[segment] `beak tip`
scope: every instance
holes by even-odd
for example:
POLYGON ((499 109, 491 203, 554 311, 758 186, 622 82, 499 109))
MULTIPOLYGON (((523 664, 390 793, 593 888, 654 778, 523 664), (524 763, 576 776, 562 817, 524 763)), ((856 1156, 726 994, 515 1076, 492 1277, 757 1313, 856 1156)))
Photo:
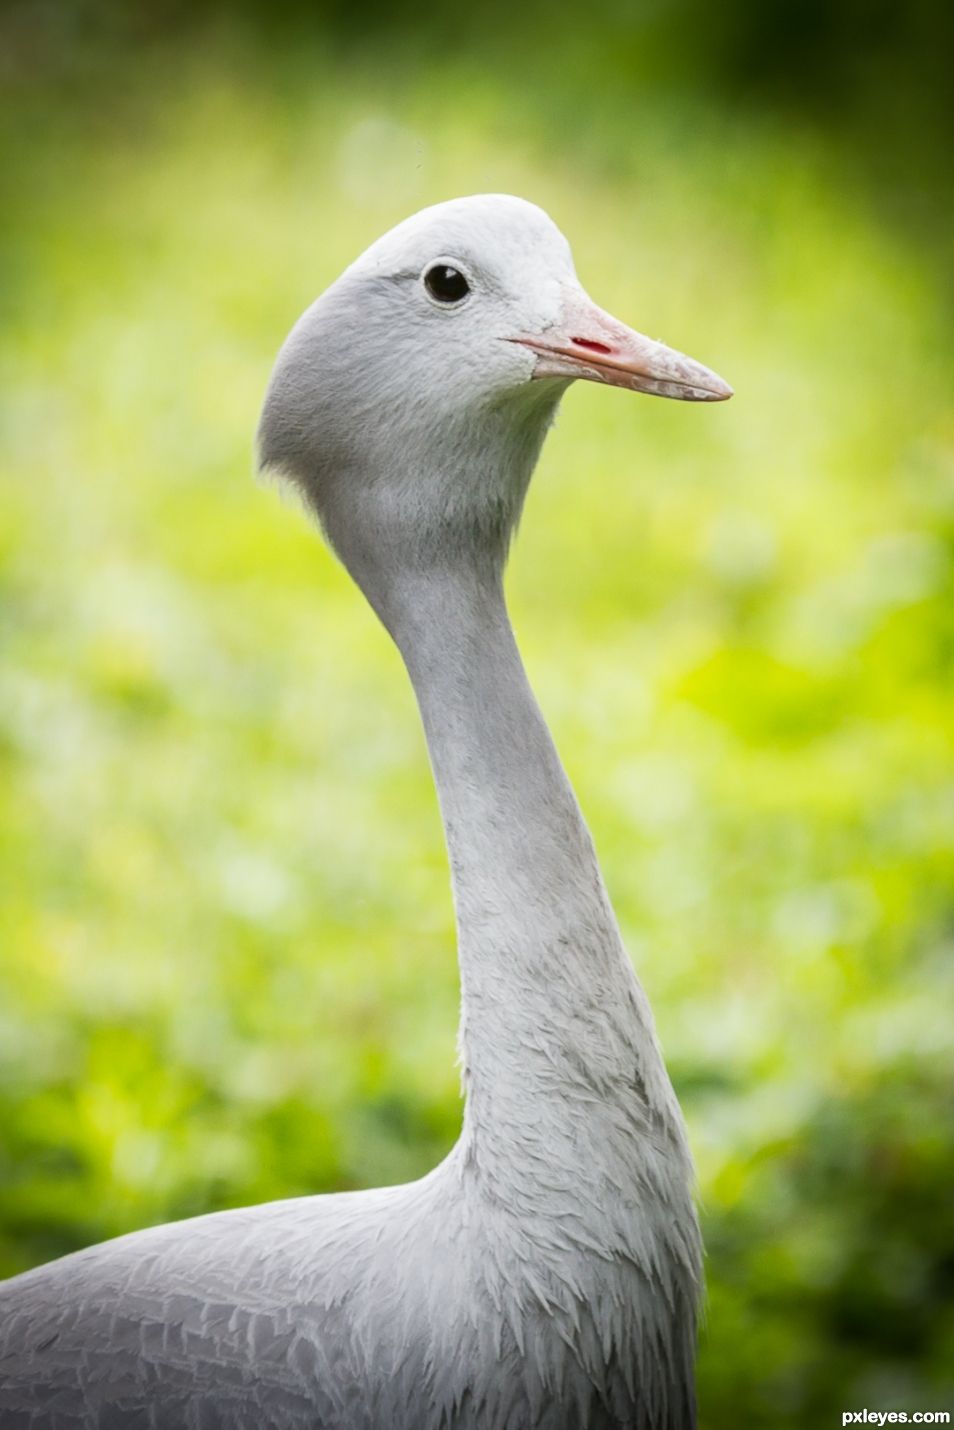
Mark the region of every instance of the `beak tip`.
POLYGON ((699 388, 705 395, 706 400, 716 402, 727 401, 735 395, 734 388, 716 373, 709 369, 704 369, 704 382, 699 382, 699 388))

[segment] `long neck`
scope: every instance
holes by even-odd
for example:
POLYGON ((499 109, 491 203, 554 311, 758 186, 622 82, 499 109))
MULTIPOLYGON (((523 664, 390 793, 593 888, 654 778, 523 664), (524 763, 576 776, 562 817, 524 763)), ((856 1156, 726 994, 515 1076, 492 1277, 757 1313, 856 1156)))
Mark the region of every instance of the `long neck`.
POLYGON ((647 1007, 625 956, 585 822, 529 685, 508 619, 498 570, 490 564, 405 576, 391 590, 384 615, 404 657, 419 701, 443 816, 455 896, 462 991, 460 1046, 467 1100, 464 1139, 478 1155, 481 1136, 492 1140, 494 1158, 524 1156, 528 1145, 553 1131, 545 1104, 561 1116, 573 1098, 591 1121, 594 1107, 641 1094, 644 1110, 667 1101, 668 1084, 659 1059, 647 1007))

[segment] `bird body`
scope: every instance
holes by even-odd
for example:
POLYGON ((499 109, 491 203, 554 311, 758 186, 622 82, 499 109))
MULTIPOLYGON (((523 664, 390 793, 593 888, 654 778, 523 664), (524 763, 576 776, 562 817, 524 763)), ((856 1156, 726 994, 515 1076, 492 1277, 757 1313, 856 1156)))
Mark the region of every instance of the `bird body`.
POLYGON ((438 1168, 411 1185, 277 1202, 141 1231, 39 1268, 0 1286, 0 1428, 147 1427, 208 1430, 690 1430, 695 1423, 693 1369, 700 1254, 684 1128, 654 1035, 650 1009, 623 948, 589 834, 528 684, 507 615, 501 583, 507 548, 544 435, 567 383, 579 376, 670 396, 715 400, 730 391, 708 370, 627 330, 592 305, 577 284, 565 239, 538 208, 504 196, 483 196, 427 209, 381 239, 299 320, 277 361, 259 432, 261 460, 301 488, 332 544, 397 642, 416 691, 439 795, 453 877, 461 980, 460 1051, 466 1104, 460 1140, 438 1168))
MULTIPOLYGON (((0 1378, 0 1423, 3 1427, 180 1426, 296 1430, 411 1430, 450 1425, 462 1430, 691 1425, 691 1335, 673 1344, 651 1311, 662 1284, 618 1253, 580 1243, 572 1221, 586 1222, 576 1201, 564 1193, 566 1228, 553 1220, 553 1191, 547 1191, 548 1217, 539 1226, 531 1205, 500 1200, 467 1171, 459 1148, 431 1174, 413 1185, 289 1201, 215 1214, 131 1234, 17 1278, 15 1306, 4 1310, 6 1338, 29 1346, 31 1370, 0 1378), (665 1338, 641 1366, 636 1354, 649 1332, 665 1338)), ((675 1285, 673 1309, 692 1322, 685 1286, 675 1285)))

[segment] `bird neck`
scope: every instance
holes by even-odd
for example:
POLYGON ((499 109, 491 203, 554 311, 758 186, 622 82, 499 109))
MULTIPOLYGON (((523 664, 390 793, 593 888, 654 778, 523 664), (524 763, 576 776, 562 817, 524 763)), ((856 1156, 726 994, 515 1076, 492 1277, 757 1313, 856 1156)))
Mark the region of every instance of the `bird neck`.
POLYGON ((442 812, 455 898, 462 995, 460 1047, 466 1103, 463 1143, 477 1157, 483 1140, 495 1168, 526 1157, 529 1144, 574 1133, 565 1111, 573 1098, 595 1136, 599 1113, 617 1095, 632 1102, 635 1071, 643 1060, 652 1064, 643 1081, 665 1101, 667 1084, 655 1046, 649 1013, 624 951, 585 822, 526 677, 505 606, 498 563, 406 575, 393 585, 381 612, 402 653, 419 702, 442 812), (555 1119, 542 1115, 549 1102, 555 1119))

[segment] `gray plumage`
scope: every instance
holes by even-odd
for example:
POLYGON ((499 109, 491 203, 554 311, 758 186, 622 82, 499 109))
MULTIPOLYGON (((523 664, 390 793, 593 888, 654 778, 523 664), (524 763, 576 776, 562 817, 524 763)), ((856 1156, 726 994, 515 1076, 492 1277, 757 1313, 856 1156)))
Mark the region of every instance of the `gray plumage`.
POLYGON ((453 878, 461 979, 460 1051, 466 1102, 461 1137, 447 1159, 420 1181, 398 1187, 285 1201, 144 1230, 69 1256, 0 1285, 0 1426, 5 1430, 153 1427, 174 1430, 686 1430, 695 1425, 693 1368, 700 1251, 684 1128, 655 1038, 650 1011, 622 945, 586 827, 526 680, 505 609, 501 580, 508 545, 544 435, 567 385, 575 376, 669 396, 718 401, 730 391, 713 373, 615 323, 579 287, 566 241, 542 211, 515 198, 484 195, 427 209, 376 242, 299 321, 277 359, 258 434, 262 463, 301 488, 333 545, 401 649, 418 698, 442 808, 453 878), (427 276, 436 261, 460 274, 468 291, 451 302, 427 276))

